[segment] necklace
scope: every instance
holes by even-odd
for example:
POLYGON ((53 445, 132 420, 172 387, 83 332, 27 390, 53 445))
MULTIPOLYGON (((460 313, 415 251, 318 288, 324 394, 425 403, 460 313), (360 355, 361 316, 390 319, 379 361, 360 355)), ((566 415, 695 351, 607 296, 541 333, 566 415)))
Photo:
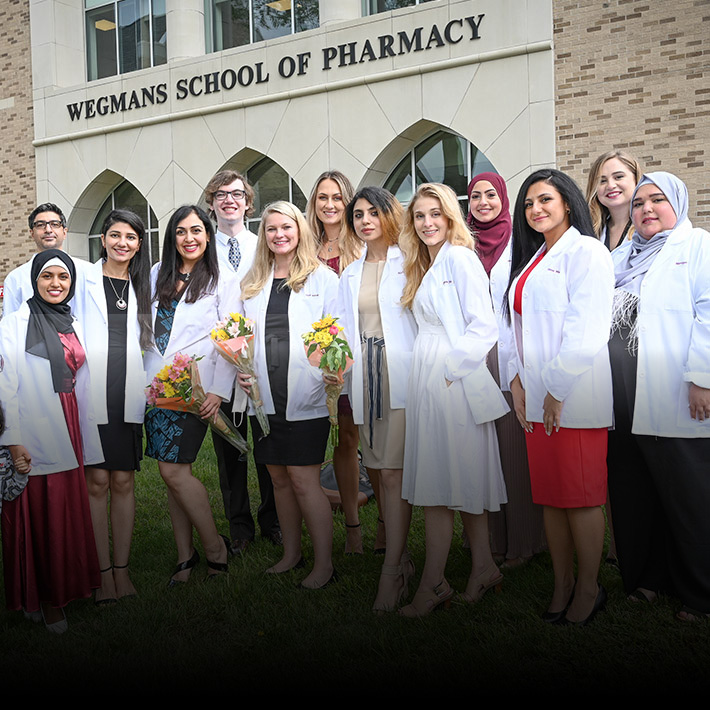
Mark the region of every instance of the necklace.
POLYGON ((326 240, 327 246, 328 244, 327 250, 330 254, 333 250, 333 245, 338 243, 338 238, 331 240, 326 240))
POLYGON ((113 283, 112 277, 108 276, 109 282, 114 293, 116 297, 116 307, 122 311, 127 308, 127 303, 124 299, 125 291, 129 281, 125 279, 122 291, 120 297, 118 294, 113 283))
POLYGON ((182 281, 186 283, 188 283, 191 275, 190 272, 182 273, 184 272, 178 272, 178 278, 182 281))

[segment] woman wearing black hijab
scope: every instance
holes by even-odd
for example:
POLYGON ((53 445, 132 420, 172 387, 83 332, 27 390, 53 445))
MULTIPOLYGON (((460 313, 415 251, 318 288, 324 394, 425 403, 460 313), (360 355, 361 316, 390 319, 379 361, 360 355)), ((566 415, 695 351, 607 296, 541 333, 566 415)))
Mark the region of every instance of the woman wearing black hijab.
POLYGON ((44 619, 47 630, 60 634, 68 628, 63 608, 72 600, 89 597, 93 589, 101 585, 84 473, 84 464, 101 462, 103 456, 97 427, 90 410, 89 381, 80 331, 68 304, 74 293, 75 268, 71 258, 62 251, 51 249, 40 253, 34 258, 31 272, 33 295, 14 313, 7 315, 0 323, 0 398, 6 418, 6 428, 0 439, 0 444, 9 446, 13 460, 31 465, 29 482, 20 497, 2 507, 2 536, 6 600, 9 609, 22 610, 33 620, 44 619))

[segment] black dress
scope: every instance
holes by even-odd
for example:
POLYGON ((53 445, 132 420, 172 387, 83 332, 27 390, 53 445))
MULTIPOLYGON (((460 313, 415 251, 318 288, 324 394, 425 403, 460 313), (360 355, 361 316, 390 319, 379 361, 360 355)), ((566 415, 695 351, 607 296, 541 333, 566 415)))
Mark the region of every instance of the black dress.
POLYGON ((255 416, 250 418, 254 436, 254 456, 257 463, 277 465, 320 465, 324 459, 330 428, 329 417, 298 421, 287 421, 286 416, 288 393, 289 336, 288 305, 291 291, 284 285, 286 279, 274 278, 266 314, 265 327, 265 345, 270 389, 274 404, 275 414, 269 415, 270 435, 260 438, 261 429, 255 416))
POLYGON ((125 422, 125 391, 127 358, 126 353, 127 331, 128 325, 127 318, 128 308, 119 309, 116 303, 118 293, 128 303, 130 290, 125 280, 114 279, 104 276, 103 281, 107 307, 108 323, 108 349, 106 395, 108 423, 98 427, 105 459, 103 463, 95 465, 96 468, 125 471, 140 470, 140 463, 142 456, 142 424, 125 422))

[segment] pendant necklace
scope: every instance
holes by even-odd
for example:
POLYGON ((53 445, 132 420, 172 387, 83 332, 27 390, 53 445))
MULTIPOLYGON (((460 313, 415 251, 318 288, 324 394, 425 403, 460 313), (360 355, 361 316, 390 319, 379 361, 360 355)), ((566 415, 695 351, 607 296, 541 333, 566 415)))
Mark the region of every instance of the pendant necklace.
POLYGON ((120 297, 118 294, 113 283, 113 279, 108 275, 109 282, 114 293, 116 297, 116 307, 122 311, 127 308, 127 303, 124 299, 125 290, 128 284, 128 279, 124 283, 123 287, 120 297))

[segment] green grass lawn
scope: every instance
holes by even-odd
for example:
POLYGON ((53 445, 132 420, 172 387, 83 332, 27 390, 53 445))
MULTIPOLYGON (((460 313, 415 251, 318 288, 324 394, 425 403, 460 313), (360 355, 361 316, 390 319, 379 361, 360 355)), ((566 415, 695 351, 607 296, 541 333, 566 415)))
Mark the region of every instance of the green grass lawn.
MULTIPOLYGON (((69 632, 57 638, 15 612, 0 611, 0 661, 7 692, 15 686, 22 693, 42 695, 54 689, 88 696, 100 703, 125 695, 137 699, 149 692, 158 698, 199 696, 210 701, 216 692, 287 694, 295 699, 325 690, 336 705, 355 695, 359 698, 408 697, 435 690, 467 692, 472 705, 478 695, 510 696, 529 692, 559 695, 581 690, 605 704, 614 695, 702 689, 710 675, 710 623, 684 624, 675 620, 676 602, 664 599, 653 607, 627 602, 616 570, 604 564, 600 579, 609 592, 608 608, 587 628, 553 627, 540 622, 551 592, 552 572, 548 554, 540 555, 525 567, 507 572, 501 594, 490 592, 478 606, 457 605, 423 619, 409 620, 393 614, 377 618, 370 611, 383 558, 372 553, 377 517, 374 501, 362 508, 365 555, 344 556, 345 529, 342 514, 335 513, 334 560, 340 580, 323 591, 305 591, 296 587, 308 570, 267 577, 263 571, 279 558, 279 551, 268 542, 258 539, 243 559, 232 559, 227 577, 206 584, 204 557, 188 584, 168 592, 166 584, 176 560, 164 488, 154 461, 147 460, 137 478, 137 516, 130 572, 140 595, 111 607, 96 607, 90 599, 68 606, 69 632)), ((211 441, 208 436, 194 470, 208 488, 220 532, 226 532, 211 441)), ((464 589, 471 561, 461 544, 459 519, 446 575, 454 588, 464 589)), ((415 510, 409 541, 419 574, 424 560, 423 516, 415 510)), ((249 480, 254 509, 259 501, 253 471, 249 480)), ((311 549, 306 535, 304 551, 308 559, 311 549)))

